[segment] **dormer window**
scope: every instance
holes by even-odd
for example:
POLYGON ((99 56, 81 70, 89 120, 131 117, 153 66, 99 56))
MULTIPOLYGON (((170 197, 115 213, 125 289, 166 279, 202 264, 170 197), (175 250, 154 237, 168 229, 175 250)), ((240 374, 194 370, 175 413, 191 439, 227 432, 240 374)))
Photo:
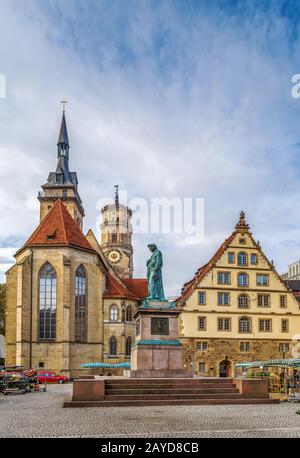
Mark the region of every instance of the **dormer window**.
POLYGON ((58 173, 56 175, 56 184, 62 184, 62 174, 58 173))
POLYGON ((54 240, 56 237, 56 229, 53 233, 47 234, 47 239, 50 240, 54 240))

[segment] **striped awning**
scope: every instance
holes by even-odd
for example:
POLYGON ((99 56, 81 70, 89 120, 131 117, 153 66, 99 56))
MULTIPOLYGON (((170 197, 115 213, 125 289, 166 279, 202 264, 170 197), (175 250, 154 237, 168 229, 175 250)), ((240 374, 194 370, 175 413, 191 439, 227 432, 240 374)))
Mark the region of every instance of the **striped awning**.
POLYGON ((130 363, 125 362, 123 363, 110 363, 97 362, 93 363, 89 363, 81 364, 81 367, 86 368, 98 368, 113 369, 117 368, 130 369, 131 367, 130 363))
POLYGON ((235 365, 236 368, 243 368, 266 367, 283 367, 300 368, 300 359, 292 358, 288 359, 273 359, 265 361, 260 361, 250 362, 240 363, 235 365))
POLYGON ((236 368, 245 368, 260 367, 264 365, 265 361, 257 361, 255 362, 250 362, 240 363, 235 365, 236 368))

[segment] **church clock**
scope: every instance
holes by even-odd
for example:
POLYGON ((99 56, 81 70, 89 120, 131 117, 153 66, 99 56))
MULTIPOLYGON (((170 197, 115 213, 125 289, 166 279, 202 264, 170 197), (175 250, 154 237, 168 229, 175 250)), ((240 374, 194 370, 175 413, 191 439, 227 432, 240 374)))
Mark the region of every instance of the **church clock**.
POLYGON ((108 257, 109 262, 115 264, 121 261, 122 259, 122 252, 116 249, 111 249, 106 253, 107 259, 108 257))
POLYGON ((116 185, 115 199, 114 203, 104 206, 101 211, 103 216, 101 227, 101 247, 108 261, 114 268, 117 274, 122 278, 132 278, 133 272, 133 265, 132 228, 131 221, 132 213, 131 209, 119 202, 118 185, 116 185))

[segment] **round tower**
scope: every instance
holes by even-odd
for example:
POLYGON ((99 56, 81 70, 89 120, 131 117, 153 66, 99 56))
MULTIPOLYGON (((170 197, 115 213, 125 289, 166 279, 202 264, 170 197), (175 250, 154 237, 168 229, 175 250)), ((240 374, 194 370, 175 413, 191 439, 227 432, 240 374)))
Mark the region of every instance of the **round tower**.
POLYGON ((132 227, 131 223, 132 211, 126 206, 119 203, 118 186, 116 184, 115 199, 114 204, 108 205, 102 208, 101 241, 101 247, 108 260, 114 269, 121 278, 132 278, 133 274, 133 259, 132 236, 132 227))

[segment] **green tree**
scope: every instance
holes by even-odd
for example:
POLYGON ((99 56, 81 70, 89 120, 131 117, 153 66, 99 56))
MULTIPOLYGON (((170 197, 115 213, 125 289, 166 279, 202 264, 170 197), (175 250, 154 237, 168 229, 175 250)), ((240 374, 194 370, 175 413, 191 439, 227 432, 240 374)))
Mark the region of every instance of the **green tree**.
POLYGON ((6 309, 6 284, 4 283, 0 283, 0 334, 5 334, 5 327, 6 309))

